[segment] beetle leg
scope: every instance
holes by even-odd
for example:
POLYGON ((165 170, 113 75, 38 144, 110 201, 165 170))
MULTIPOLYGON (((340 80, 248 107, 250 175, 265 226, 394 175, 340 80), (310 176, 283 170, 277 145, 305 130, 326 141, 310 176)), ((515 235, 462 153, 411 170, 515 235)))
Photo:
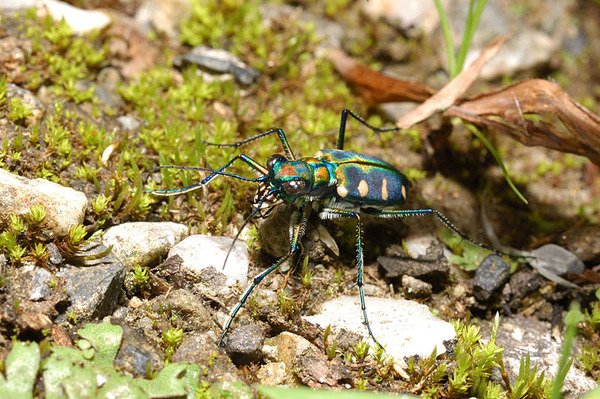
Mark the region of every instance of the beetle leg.
POLYGON ((210 142, 202 141, 202 143, 210 146, 221 147, 229 147, 238 148, 244 145, 267 136, 273 134, 277 134, 282 144, 285 153, 287 158, 291 160, 295 160, 295 157, 285 134, 282 129, 276 128, 278 129, 270 129, 264 132, 255 135, 240 141, 233 143, 214 143, 210 142))
POLYGON ((253 278, 252 282, 246 290, 237 304, 231 312, 228 320, 224 326, 218 345, 223 347, 224 341, 234 319, 254 289, 264 278, 282 265, 287 260, 294 255, 298 248, 298 243, 304 234, 310 212, 310 208, 306 206, 297 211, 294 211, 291 220, 295 222, 290 229, 291 233, 290 246, 290 252, 286 255, 277 260, 274 264, 253 278))
POLYGON ((472 239, 467 235, 461 231, 453 224, 450 221, 445 215, 435 209, 429 208, 402 210, 381 210, 369 208, 361 209, 361 210, 366 213, 382 218, 400 218, 424 216, 433 216, 442 223, 449 229, 458 235, 463 239, 473 244, 498 254, 508 255, 493 248, 487 245, 472 239))
POLYGON ((341 112, 341 115, 339 131, 336 149, 343 150, 344 145, 346 125, 348 116, 351 116, 363 125, 378 133, 388 132, 395 131, 400 131, 401 129, 396 127, 392 128, 382 128, 376 127, 368 123, 365 119, 351 111, 347 109, 343 109, 341 112))
POLYGON ((349 218, 356 219, 356 243, 357 249, 356 253, 357 269, 357 285, 359 290, 359 294, 364 323, 372 340, 380 347, 382 347, 374 336, 368 318, 366 307, 363 283, 363 270, 364 266, 363 245, 363 238, 362 223, 359 212, 348 209, 334 208, 323 208, 319 214, 320 219, 349 218))

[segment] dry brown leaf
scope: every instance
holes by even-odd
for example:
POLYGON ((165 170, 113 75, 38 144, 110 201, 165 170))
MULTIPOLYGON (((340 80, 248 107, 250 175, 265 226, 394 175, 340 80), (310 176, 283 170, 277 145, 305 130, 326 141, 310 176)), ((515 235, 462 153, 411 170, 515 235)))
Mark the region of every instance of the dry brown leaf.
POLYGON ((373 70, 367 66, 357 62, 340 50, 333 50, 328 53, 329 58, 338 72, 347 80, 368 104, 373 105, 388 102, 401 102, 405 101, 414 102, 423 102, 434 94, 435 90, 427 86, 417 82, 398 79, 387 76, 373 70))
MULTIPOLYGON (((538 145, 564 152, 584 155, 597 165, 600 165, 600 117, 576 102, 557 85, 549 81, 538 79, 529 80, 466 99, 458 98, 469 86, 477 71, 467 72, 468 80, 451 83, 435 95, 432 89, 416 82, 397 79, 386 76, 359 63, 339 50, 330 55, 336 68, 369 104, 404 101, 423 102, 433 95, 427 107, 417 112, 424 104, 402 117, 398 126, 406 127, 423 120, 442 109, 446 109, 445 116, 457 116, 482 128, 487 128, 509 135, 516 140, 528 146, 538 145)), ((492 56, 483 54, 483 63, 492 56)))
POLYGON ((470 99, 448 109, 447 115, 458 116, 480 127, 486 127, 509 135, 516 140, 528 146, 538 145, 557 150, 586 156, 595 164, 600 165, 600 117, 576 102, 555 83, 539 79, 532 79, 509 86, 490 93, 485 93, 470 99))
POLYGON ((455 102, 472 84, 477 78, 488 61, 495 56, 500 48, 506 40, 506 38, 500 38, 495 40, 483 49, 479 57, 467 68, 458 75, 444 87, 420 105, 400 118, 396 124, 399 128, 405 129, 425 120, 436 113, 447 109, 452 106, 455 102))

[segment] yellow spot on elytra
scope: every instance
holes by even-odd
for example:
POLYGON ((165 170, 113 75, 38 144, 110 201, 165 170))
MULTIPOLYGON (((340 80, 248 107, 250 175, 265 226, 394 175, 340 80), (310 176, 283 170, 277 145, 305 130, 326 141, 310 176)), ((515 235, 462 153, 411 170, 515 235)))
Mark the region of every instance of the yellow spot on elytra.
POLYGON ((388 181, 384 178, 383 177, 382 183, 381 194, 382 198, 384 201, 388 199, 387 182, 388 181))
POLYGON ((406 189, 404 185, 402 185, 401 188, 401 192, 404 199, 406 199, 407 198, 406 193, 406 189))
POLYGON ((337 194, 342 198, 347 196, 348 195, 348 191, 346 187, 342 186, 338 186, 337 189, 337 194))
POLYGON ((358 191, 361 197, 365 197, 368 193, 369 190, 367 182, 365 180, 361 180, 358 185, 358 191))

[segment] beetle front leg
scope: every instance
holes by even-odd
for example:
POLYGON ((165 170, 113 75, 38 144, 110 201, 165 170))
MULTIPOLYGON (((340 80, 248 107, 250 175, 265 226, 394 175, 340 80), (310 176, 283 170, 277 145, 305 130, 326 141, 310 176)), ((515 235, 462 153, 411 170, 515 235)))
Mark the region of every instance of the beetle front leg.
POLYGON ((268 275, 278 268, 295 254, 298 248, 298 243, 304 234, 310 212, 310 208, 306 206, 301 209, 293 212, 290 222, 290 231, 291 235, 290 240, 290 250, 288 254, 280 258, 271 266, 253 278, 252 282, 246 290, 237 304, 233 309, 228 320, 224 326, 218 345, 223 347, 224 341, 233 321, 256 286, 268 275))

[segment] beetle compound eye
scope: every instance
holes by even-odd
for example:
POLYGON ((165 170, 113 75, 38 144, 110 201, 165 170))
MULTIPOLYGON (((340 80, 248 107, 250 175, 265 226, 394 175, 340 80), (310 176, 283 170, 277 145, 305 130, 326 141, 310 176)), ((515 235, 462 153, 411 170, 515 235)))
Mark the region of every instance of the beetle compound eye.
POLYGON ((305 190, 306 186, 306 182, 302 180, 291 180, 293 181, 289 181, 282 183, 282 187, 286 194, 291 195, 293 195, 301 193, 305 190))
POLYGON ((276 164, 279 163, 287 161, 287 159, 282 155, 278 154, 274 154, 269 157, 267 161, 267 168, 271 171, 275 170, 274 169, 276 164))

